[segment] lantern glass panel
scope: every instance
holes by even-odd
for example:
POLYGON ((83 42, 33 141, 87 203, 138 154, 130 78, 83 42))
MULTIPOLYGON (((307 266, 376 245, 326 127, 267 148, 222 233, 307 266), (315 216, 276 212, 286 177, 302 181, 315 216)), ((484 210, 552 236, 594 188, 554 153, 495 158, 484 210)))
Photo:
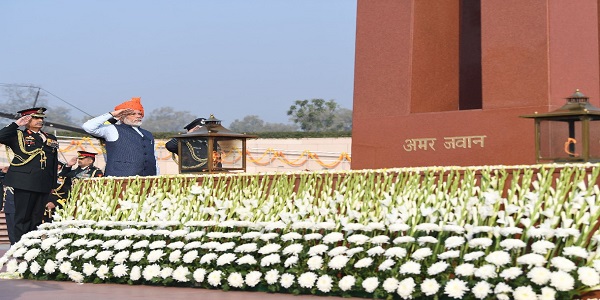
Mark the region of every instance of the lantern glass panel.
POLYGON ((209 170, 208 149, 208 138, 203 138, 196 137, 192 138, 180 139, 180 153, 181 173, 185 173, 204 172, 209 170))
POLYGON ((243 169, 242 153, 243 155, 243 139, 239 138, 218 138, 217 142, 219 147, 220 155, 221 160, 223 169, 243 169))
POLYGON ((581 122, 570 122, 547 120, 540 120, 540 155, 542 160, 565 161, 581 159, 582 153, 583 140, 582 137, 582 126, 581 122))

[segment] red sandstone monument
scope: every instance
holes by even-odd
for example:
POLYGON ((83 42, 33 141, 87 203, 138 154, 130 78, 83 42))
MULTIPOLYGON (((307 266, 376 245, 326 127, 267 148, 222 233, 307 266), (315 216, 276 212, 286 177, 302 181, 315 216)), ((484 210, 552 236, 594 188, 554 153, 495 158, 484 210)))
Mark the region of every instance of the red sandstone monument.
MULTIPOLYGON (((419 0, 358 0, 352 154, 352 169, 447 165, 536 164, 533 121, 518 116, 556 110, 565 104, 565 100, 578 88, 588 97, 591 104, 598 108, 600 95, 599 56, 599 1, 586 0, 574 1, 458 0, 423 1, 419 0)), ((592 143, 600 143, 597 134, 591 136, 592 143)))

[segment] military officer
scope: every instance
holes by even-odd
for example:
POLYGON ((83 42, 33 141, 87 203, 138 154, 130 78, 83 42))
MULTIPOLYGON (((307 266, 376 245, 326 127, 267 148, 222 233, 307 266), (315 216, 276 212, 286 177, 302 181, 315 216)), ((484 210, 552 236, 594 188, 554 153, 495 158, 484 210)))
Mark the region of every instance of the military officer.
MULTIPOLYGON (((208 143, 206 139, 199 139, 191 141, 185 141, 182 151, 182 160, 184 164, 182 168, 186 168, 190 169, 193 168, 199 171, 204 171, 208 170, 208 143)), ((201 129, 205 123, 206 119, 204 118, 197 118, 185 126, 184 129, 189 133, 197 131, 201 129)), ((165 144, 166 149, 176 155, 179 155, 179 148, 177 138, 173 138, 165 144)), ((216 168, 221 168, 222 164, 220 161, 220 155, 217 157, 213 156, 213 163, 216 168)), ((218 154, 219 152, 219 148, 217 142, 213 147, 213 153, 218 154)), ((174 160, 178 161, 173 157, 174 160)))
POLYGON ((58 151, 59 145, 55 136, 42 131, 46 108, 38 107, 19 111, 20 118, 0 130, 0 143, 10 147, 14 155, 4 181, 4 185, 12 187, 14 192, 15 212, 14 220, 15 224, 14 232, 15 242, 19 241, 22 235, 34 230, 41 224, 45 207, 52 189, 56 187, 57 179, 58 151), (25 129, 18 129, 23 125, 25 129))
POLYGON ((74 157, 67 163, 62 165, 62 167, 58 175, 58 187, 51 193, 49 201, 46 206, 46 212, 44 216, 44 222, 52 222, 52 216, 56 207, 63 207, 68 199, 73 179, 80 179, 96 177, 102 177, 103 173, 102 170, 94 166, 96 153, 84 151, 78 151, 78 156, 74 157), (77 164, 77 168, 72 169, 75 164, 77 164))

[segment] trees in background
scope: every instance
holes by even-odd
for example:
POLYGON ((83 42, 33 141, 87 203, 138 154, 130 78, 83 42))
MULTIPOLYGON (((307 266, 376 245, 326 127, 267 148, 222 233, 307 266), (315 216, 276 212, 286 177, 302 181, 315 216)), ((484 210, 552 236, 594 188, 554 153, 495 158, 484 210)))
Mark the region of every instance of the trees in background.
POLYGON ((291 106, 287 113, 291 121, 300 126, 301 130, 311 132, 325 132, 346 131, 351 130, 352 124, 352 111, 348 109, 342 108, 333 100, 326 101, 322 99, 312 99, 310 100, 296 100, 294 105, 291 106))
POLYGON ((266 132, 288 132, 297 131, 298 127, 294 125, 279 123, 271 123, 263 121, 259 116, 255 115, 247 115, 242 120, 236 119, 230 124, 229 129, 235 132, 242 133, 249 132, 253 133, 266 132))

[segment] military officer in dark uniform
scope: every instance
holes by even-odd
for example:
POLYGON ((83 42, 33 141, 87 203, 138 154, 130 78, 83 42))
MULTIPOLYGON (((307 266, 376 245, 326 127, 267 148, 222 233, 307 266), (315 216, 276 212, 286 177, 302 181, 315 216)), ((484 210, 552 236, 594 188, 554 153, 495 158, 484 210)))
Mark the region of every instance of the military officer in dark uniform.
POLYGON ((59 145, 55 136, 41 130, 44 124, 45 108, 31 108, 17 112, 22 116, 20 118, 0 130, 0 143, 10 147, 14 156, 12 160, 4 181, 4 185, 12 187, 14 191, 15 213, 15 242, 19 241, 22 235, 34 230, 41 224, 46 204, 51 190, 56 187, 57 179, 58 151, 59 145), (23 126, 26 128, 21 130, 18 126, 23 126))
POLYGON ((63 165, 58 175, 58 186, 51 194, 49 198, 50 200, 46 206, 46 212, 44 216, 44 222, 52 222, 52 216, 56 207, 60 208, 64 206, 69 196, 73 180, 97 177, 102 177, 103 173, 102 170, 94 166, 95 158, 97 153, 82 151, 78 151, 78 156, 74 157, 67 163, 63 165), (77 168, 72 169, 75 164, 77 164, 77 168))

